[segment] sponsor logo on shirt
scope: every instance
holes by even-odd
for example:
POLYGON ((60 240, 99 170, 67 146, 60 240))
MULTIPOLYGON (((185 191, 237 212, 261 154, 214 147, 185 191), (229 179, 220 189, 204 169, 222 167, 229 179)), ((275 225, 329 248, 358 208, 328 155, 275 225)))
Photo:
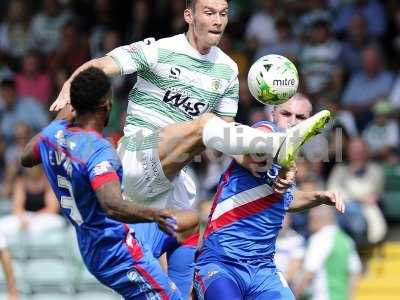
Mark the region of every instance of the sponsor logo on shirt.
POLYGON ((190 118, 196 117, 207 111, 208 107, 208 104, 195 99, 191 98, 187 95, 183 95, 183 93, 170 90, 167 90, 163 98, 163 102, 167 103, 175 108, 179 109, 181 111, 190 118))
POLYGON ((180 77, 181 71, 179 68, 175 67, 171 67, 170 72, 169 78, 172 79, 178 79, 180 77))

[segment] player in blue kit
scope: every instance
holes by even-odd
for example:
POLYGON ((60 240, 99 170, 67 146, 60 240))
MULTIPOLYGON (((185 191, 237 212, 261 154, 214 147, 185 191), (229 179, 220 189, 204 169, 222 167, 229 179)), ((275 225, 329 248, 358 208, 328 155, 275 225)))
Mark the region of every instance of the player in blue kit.
POLYGON ((29 142, 21 158, 22 166, 29 167, 42 163, 44 170, 65 214, 76 230, 80 252, 87 268, 99 281, 116 291, 126 299, 182 299, 179 292, 164 273, 150 246, 137 239, 135 231, 123 222, 132 223, 153 222, 164 231, 163 233, 172 240, 180 237, 180 233, 191 229, 195 230, 197 225, 197 215, 190 211, 171 212, 165 209, 156 209, 140 207, 132 202, 124 200, 121 192, 122 170, 120 159, 111 145, 101 134, 108 119, 112 104, 111 84, 104 72, 96 68, 89 68, 77 75, 71 83, 71 104, 76 114, 75 118, 70 107, 65 107, 60 113, 58 117, 29 142))
MULTIPOLYGON (((221 178, 213 202, 208 222, 204 234, 203 243, 200 247, 197 254, 195 273, 195 288, 198 299, 213 300, 227 299, 232 300, 252 299, 256 300, 294 299, 293 294, 281 274, 276 268, 274 261, 275 243, 285 215, 287 211, 297 211, 323 204, 334 205, 339 211, 344 212, 344 205, 338 193, 327 191, 309 193, 297 191, 293 183, 295 171, 291 170, 282 170, 275 184, 271 179, 277 175, 279 168, 274 167, 268 171, 255 176, 233 161, 221 178), (285 193, 277 193, 276 190, 285 190, 285 193)), ((284 130, 308 118, 311 114, 312 106, 308 99, 298 93, 289 101, 275 108, 273 114, 274 123, 266 121, 258 122, 253 126, 261 130, 272 131, 284 130)))

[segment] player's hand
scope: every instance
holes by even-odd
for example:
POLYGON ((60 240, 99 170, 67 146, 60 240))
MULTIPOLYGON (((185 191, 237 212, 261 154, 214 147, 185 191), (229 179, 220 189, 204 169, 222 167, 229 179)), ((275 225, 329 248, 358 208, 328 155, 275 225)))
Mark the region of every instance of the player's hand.
POLYGON ((271 167, 272 161, 272 157, 265 157, 265 155, 261 156, 256 154, 247 154, 245 155, 237 155, 233 156, 233 157, 238 164, 249 171, 253 176, 257 178, 261 178, 260 172, 261 173, 265 172, 271 167))
POLYGON ((74 121, 76 116, 76 112, 70 104, 66 104, 66 106, 62 108, 59 112, 56 117, 56 119, 61 120, 66 120, 70 122, 72 122, 74 121))
POLYGON ((273 186, 274 192, 281 194, 285 193, 289 187, 295 183, 295 177, 297 172, 297 168, 296 165, 293 165, 289 168, 283 168, 280 170, 278 175, 275 181, 273 186))
POLYGON ((7 296, 7 300, 20 300, 20 298, 18 292, 14 292, 16 293, 11 293, 7 296))
POLYGON ((56 112, 60 110, 66 105, 69 103, 70 103, 70 83, 67 81, 66 81, 63 86, 56 100, 54 101, 50 107, 49 111, 56 111, 56 112))
POLYGON ((166 209, 161 209, 156 212, 154 216, 154 220, 159 226, 163 231, 172 236, 177 237, 177 231, 178 227, 176 218, 170 210, 166 209))
POLYGON ((321 191, 323 192, 319 192, 318 198, 321 204, 323 204, 333 206, 340 212, 343 213, 345 212, 345 205, 341 195, 342 194, 337 191, 321 191))

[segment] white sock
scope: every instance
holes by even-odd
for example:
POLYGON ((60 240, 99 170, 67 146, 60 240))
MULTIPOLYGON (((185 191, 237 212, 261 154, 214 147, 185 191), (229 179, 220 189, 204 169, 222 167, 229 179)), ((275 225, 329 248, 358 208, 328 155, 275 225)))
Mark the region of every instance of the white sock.
POLYGON ((227 122, 217 117, 214 117, 207 122, 204 127, 202 139, 205 146, 219 151, 227 155, 250 154, 270 154, 274 157, 286 135, 285 133, 272 132, 270 133, 266 132, 244 125, 240 125, 227 122))

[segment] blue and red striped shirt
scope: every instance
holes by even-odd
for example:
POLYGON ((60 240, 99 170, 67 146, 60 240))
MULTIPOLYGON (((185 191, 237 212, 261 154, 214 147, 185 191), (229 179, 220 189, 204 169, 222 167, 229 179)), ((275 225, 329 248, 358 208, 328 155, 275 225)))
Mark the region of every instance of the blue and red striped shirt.
POLYGON ((122 165, 116 152, 109 142, 96 132, 92 131, 85 131, 81 129, 72 127, 70 123, 64 120, 55 120, 42 130, 40 137, 34 145, 33 149, 36 156, 41 159, 44 170, 55 194, 60 203, 63 213, 75 227, 81 254, 89 270, 95 274, 103 271, 115 258, 117 249, 123 249, 117 245, 125 243, 127 233, 124 224, 110 219, 102 209, 96 195, 96 190, 109 181, 122 181, 122 165))
MULTIPOLYGON (((265 180, 266 174, 262 174, 260 179, 233 161, 221 177, 213 202, 207 225, 204 234, 203 243, 199 251, 198 261, 209 258, 216 259, 251 259, 270 256, 275 252, 275 244, 277 236, 282 226, 284 216, 292 200, 295 188, 293 185, 284 195, 275 193, 269 183, 265 180)), ((279 130, 274 123, 266 121, 255 123, 254 128, 266 127, 273 131, 279 130)))

